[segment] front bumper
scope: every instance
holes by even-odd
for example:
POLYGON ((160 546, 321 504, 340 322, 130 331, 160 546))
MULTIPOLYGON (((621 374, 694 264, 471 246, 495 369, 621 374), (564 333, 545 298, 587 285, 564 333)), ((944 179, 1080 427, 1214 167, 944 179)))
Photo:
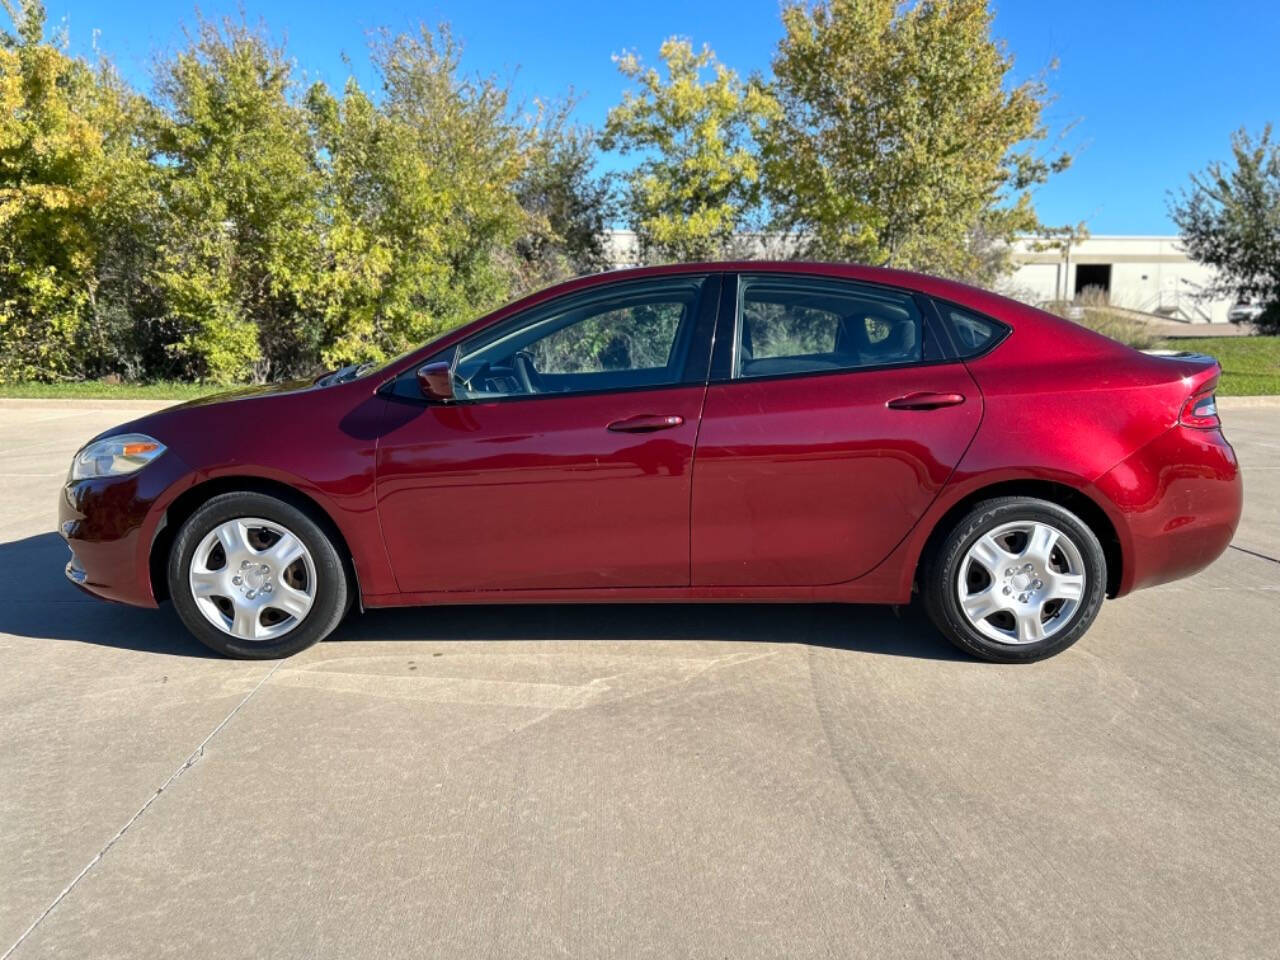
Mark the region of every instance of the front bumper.
POLYGON ((166 509, 179 494, 196 482, 191 470, 171 450, 134 473, 122 476, 66 482, 59 495, 58 529, 72 552, 64 571, 69 581, 100 598, 138 606, 157 607, 150 571, 150 550, 163 522, 166 509))

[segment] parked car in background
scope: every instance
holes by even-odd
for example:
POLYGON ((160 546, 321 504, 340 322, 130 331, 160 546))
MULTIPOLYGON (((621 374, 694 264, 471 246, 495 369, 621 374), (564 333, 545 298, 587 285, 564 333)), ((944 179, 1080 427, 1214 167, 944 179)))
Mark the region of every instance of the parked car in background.
POLYGON ((1227 316, 1229 321, 1234 324, 1253 323, 1260 317, 1264 309, 1262 305, 1253 303, 1239 302, 1229 308, 1227 316))
POLYGON ((968 653, 998 661, 1033 661, 1066 648, 1088 629, 1103 600, 1200 571, 1226 549, 1241 513, 1241 479, 1215 410, 1218 365, 1207 357, 1150 357, 1056 316, 974 288, 911 273, 842 265, 748 262, 657 267, 582 278, 533 294, 379 369, 349 368, 319 379, 237 391, 163 410, 106 432, 77 453, 60 500, 61 531, 71 548, 67 576, 98 596, 148 607, 169 599, 191 632, 215 650, 247 659, 290 655, 329 635, 354 602, 363 607, 473 603, 648 601, 806 601, 905 604, 918 595, 939 630, 968 653))

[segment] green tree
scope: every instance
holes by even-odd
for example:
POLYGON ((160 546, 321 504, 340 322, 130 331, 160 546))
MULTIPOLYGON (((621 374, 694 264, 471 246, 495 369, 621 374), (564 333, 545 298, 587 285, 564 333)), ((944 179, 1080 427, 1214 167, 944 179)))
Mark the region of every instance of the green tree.
POLYGON ((1280 333, 1280 144, 1272 140, 1272 129, 1269 124, 1256 140, 1243 128, 1231 136, 1232 165, 1213 162, 1206 170, 1192 176, 1190 189, 1185 189, 1170 203, 1171 216, 1182 234, 1183 242, 1191 258, 1218 269, 1219 279, 1214 292, 1236 296, 1241 301, 1262 303, 1264 312, 1256 325, 1265 332, 1280 333))
POLYGON ((609 265, 605 238, 613 206, 610 180, 593 173, 597 155, 595 134, 590 129, 572 125, 569 120, 570 104, 540 110, 524 171, 517 186, 517 197, 526 217, 525 231, 514 244, 513 268, 516 292, 526 292, 567 277, 603 270, 609 265))
POLYGON ((816 3, 792 3, 783 10, 784 34, 773 62, 779 110, 765 140, 764 157, 768 196, 779 227, 803 236, 806 255, 926 270, 969 279, 987 280, 1004 265, 999 251, 1018 233, 1033 232, 1038 226, 1028 191, 1070 162, 1065 154, 1048 161, 1036 149, 1049 135, 1041 117, 1049 95, 1042 77, 1011 86, 1012 57, 991 35, 992 15, 986 0, 822 0, 816 3))
POLYGON ((120 267, 134 253, 145 259, 148 246, 136 230, 154 206, 147 156, 135 135, 143 107, 104 63, 94 66, 64 53, 62 38, 45 41, 45 10, 40 0, 3 0, 17 32, 0 34, 0 379, 46 379, 92 375, 124 368, 136 359, 133 310, 149 300, 120 276, 120 267))
POLYGON ((627 91, 621 104, 610 110, 601 143, 602 149, 640 155, 640 162, 624 176, 626 187, 623 203, 626 220, 637 235, 645 261, 711 259, 729 252, 736 234, 753 226, 760 211, 760 169, 755 139, 775 115, 775 103, 758 81, 742 81, 734 71, 721 64, 707 45, 697 53, 687 39, 669 38, 659 50, 667 71, 665 79, 655 68, 645 68, 636 54, 630 52, 615 58, 621 73, 638 84, 638 91, 627 91))
POLYGON ((490 77, 466 77, 459 70, 460 50, 446 28, 434 33, 424 28, 415 35, 381 35, 373 46, 373 60, 381 80, 381 102, 376 103, 351 79, 340 100, 318 85, 307 95, 314 128, 323 152, 326 185, 327 258, 325 359, 331 363, 382 359, 420 344, 504 301, 512 283, 498 256, 525 230, 526 217, 516 194, 528 160, 530 130, 513 116, 507 90, 490 77))
POLYGON ((308 115, 296 99, 291 62, 262 32, 231 21, 216 24, 201 20, 185 49, 158 65, 157 93, 166 112, 154 135, 164 179, 167 220, 159 277, 169 308, 182 334, 178 347, 194 374, 222 382, 250 376, 257 381, 305 372, 317 365, 320 349, 321 179, 309 133, 308 115))

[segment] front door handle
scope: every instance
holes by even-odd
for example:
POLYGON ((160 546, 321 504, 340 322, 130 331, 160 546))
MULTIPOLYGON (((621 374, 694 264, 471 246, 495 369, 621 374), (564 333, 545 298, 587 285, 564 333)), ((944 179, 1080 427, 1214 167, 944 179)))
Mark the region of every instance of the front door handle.
POLYGON ((670 429, 684 424, 684 418, 679 415, 638 415, 608 423, 607 429, 614 432, 644 433, 670 429))
POLYGON ((889 400, 886 405, 889 409, 902 410, 930 410, 962 404, 965 399, 964 395, 956 393, 916 392, 889 400))

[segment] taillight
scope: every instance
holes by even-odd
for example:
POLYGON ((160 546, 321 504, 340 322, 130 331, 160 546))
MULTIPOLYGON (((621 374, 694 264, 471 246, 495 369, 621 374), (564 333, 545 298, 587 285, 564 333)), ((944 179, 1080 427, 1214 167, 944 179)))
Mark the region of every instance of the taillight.
POLYGON ((1200 429, 1215 429, 1220 427, 1214 392, 1210 390, 1194 395, 1188 399, 1183 408, 1178 421, 1185 426, 1200 429))

